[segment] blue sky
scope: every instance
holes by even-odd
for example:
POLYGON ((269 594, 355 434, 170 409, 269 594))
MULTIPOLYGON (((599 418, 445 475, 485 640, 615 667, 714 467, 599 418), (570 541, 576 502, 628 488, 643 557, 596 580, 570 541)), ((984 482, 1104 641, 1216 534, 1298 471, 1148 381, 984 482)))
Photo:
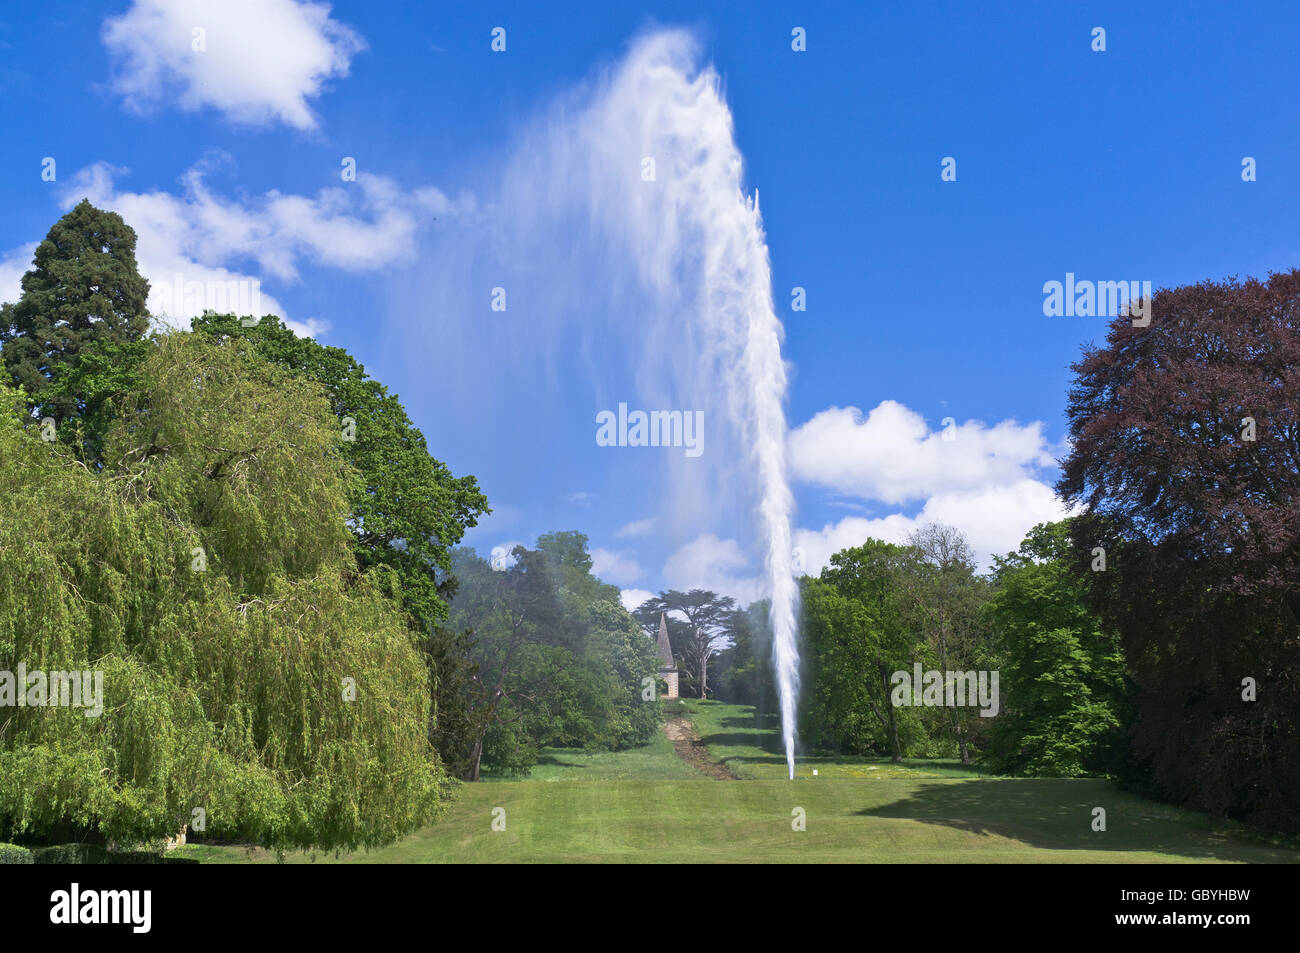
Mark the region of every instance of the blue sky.
POLYGON ((156 287, 173 275, 256 279, 273 309, 324 342, 345 347, 402 397, 439 459, 479 478, 497 512, 469 537, 481 551, 560 528, 587 532, 602 575, 630 593, 701 583, 753 598, 761 569, 744 466, 721 434, 691 475, 665 449, 596 447, 594 413, 658 393, 708 402, 672 335, 644 333, 646 312, 669 304, 626 289, 640 271, 613 249, 600 263, 590 209, 607 207, 564 146, 649 107, 616 97, 633 49, 664 28, 690 33, 690 77, 709 72, 732 114, 746 193, 758 188, 788 369, 789 466, 797 508, 794 539, 814 572, 832 551, 871 535, 900 538, 919 521, 936 517, 962 527, 982 554, 1011 548, 1025 528, 1060 511, 1048 492, 1064 435, 1064 397, 1080 345, 1104 336, 1105 318, 1044 316, 1042 284, 1053 279, 1146 280, 1159 287, 1300 265, 1300 121, 1294 117, 1300 8, 1288 3, 873 4, 677 3, 466 4, 192 0, 46 4, 17 0, 0 11, 1 298, 13 298, 33 242, 81 195, 120 211, 141 234, 141 264, 156 287), (487 307, 491 286, 515 292, 505 314, 487 307), (341 181, 342 157, 356 158, 358 181, 341 181), (806 288, 807 311, 791 311, 792 287, 806 288), (940 162, 955 157, 957 181, 941 182, 940 162), (957 441, 941 442, 942 419, 956 419, 957 441), (807 51, 791 50, 792 28, 805 28, 807 51), (490 49, 493 27, 506 29, 506 51, 490 49), (1256 159, 1257 181, 1241 180, 1245 156, 1256 159), (1093 28, 1105 28, 1106 51, 1093 51, 1093 28), (42 181, 44 158, 56 159, 56 180, 42 181), (192 50, 193 27, 204 29, 204 51, 192 50))

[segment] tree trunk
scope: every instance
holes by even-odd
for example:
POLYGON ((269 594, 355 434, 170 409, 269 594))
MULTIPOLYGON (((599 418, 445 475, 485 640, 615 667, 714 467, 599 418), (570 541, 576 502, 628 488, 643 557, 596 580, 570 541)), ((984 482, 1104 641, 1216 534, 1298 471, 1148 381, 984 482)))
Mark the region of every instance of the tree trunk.
POLYGON ((954 709, 954 726, 959 744, 960 758, 963 765, 970 765, 970 756, 958 713, 954 709))
POLYGON ((868 695, 867 700, 875 716, 882 726, 886 728, 893 751, 893 760, 896 764, 902 762, 901 746, 898 735, 897 723, 891 694, 890 675, 888 669, 882 666, 880 670, 885 694, 885 705, 888 717, 882 716, 874 700, 868 695))
POLYGON ((899 740, 896 716, 890 689, 890 678, 888 674, 883 672, 885 685, 885 701, 888 714, 888 721, 891 744, 894 752, 893 759, 894 763, 902 763, 901 745, 899 740))
POLYGON ((892 747, 894 752, 893 759, 894 763, 902 763, 903 759, 894 708, 891 701, 887 706, 889 715, 889 727, 892 747))
POLYGON ((484 717, 483 724, 472 750, 472 764, 468 781, 475 782, 479 781, 481 760, 486 734, 490 727, 501 698, 504 694, 504 685, 515 650, 519 643, 519 630, 523 618, 513 626, 512 637, 499 672, 497 683, 493 690, 492 698, 484 717))
POLYGON ((484 742, 485 732, 477 738, 472 750, 471 765, 467 780, 471 782, 475 782, 479 781, 481 760, 484 742))
MULTIPOLYGON (((949 709, 954 734, 959 746, 960 760, 965 765, 970 764, 970 756, 962 729, 959 711, 954 707, 949 709)), ((938 643, 940 662, 943 672, 945 695, 948 690, 948 665, 946 647, 946 624, 941 624, 938 634, 938 643)))

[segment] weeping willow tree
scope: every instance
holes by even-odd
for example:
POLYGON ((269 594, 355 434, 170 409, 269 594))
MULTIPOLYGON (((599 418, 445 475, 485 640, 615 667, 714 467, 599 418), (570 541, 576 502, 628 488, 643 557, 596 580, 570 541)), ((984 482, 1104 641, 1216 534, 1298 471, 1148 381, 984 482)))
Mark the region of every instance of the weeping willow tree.
POLYGON ((93 473, 26 420, 19 391, 0 389, 0 670, 103 672, 103 713, 56 705, 0 707, 0 837, 101 837, 124 843, 167 837, 202 815, 208 836, 281 848, 381 846, 435 817, 450 785, 428 741, 428 670, 404 622, 389 569, 358 572, 346 523, 350 473, 338 454, 341 429, 319 389, 261 360, 239 340, 218 344, 187 333, 159 338, 132 394, 105 437, 104 469, 93 473))

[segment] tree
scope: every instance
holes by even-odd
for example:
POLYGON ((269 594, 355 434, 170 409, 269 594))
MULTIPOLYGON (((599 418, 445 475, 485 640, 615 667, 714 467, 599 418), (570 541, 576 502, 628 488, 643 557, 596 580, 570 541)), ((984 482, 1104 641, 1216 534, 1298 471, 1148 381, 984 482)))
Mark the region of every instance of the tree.
POLYGON ((1300 269, 1260 280, 1206 282, 1156 293, 1146 328, 1121 318, 1111 325, 1104 346, 1089 348, 1077 364, 1068 403, 1071 445, 1058 488, 1066 500, 1086 510, 1074 534, 1076 568, 1087 581, 1087 602, 1108 629, 1118 632, 1136 685, 1135 749, 1163 795, 1213 813, 1227 813, 1286 830, 1300 830, 1294 806, 1300 778, 1300 639, 1300 360, 1300 269))
MULTIPOLYGON (((138 842, 173 835, 202 808, 208 836, 280 848, 381 846, 433 819, 448 794, 448 781, 427 741, 429 678, 397 602, 390 569, 358 570, 346 528, 348 467, 339 457, 336 425, 321 389, 263 361, 240 341, 218 345, 196 335, 163 336, 140 369, 141 387, 105 436, 106 464, 98 473, 24 428, 18 414, 0 414, 0 640, 0 668, 102 672, 103 712, 96 718, 65 706, 12 709, 0 731, 0 835, 138 842)), ((13 391, 4 390, 0 407, 12 407, 13 391)))
MULTIPOLYGON (((956 528, 940 523, 930 523, 916 530, 907 541, 920 558, 901 580, 918 628, 925 632, 936 655, 942 672, 965 670, 976 651, 979 634, 980 609, 985 599, 985 587, 977 575, 973 553, 966 539, 956 528)), ((965 723, 968 716, 956 707, 947 707, 947 718, 963 764, 971 763, 965 723)))
POLYGON ((451 775, 464 778, 469 772, 469 754, 478 735, 478 723, 469 706, 478 674, 478 666, 474 659, 474 643, 472 631, 439 624, 424 649, 429 658, 432 700, 429 725, 429 740, 451 775))
POLYGON ((634 614, 645 630, 657 632, 660 613, 680 613, 689 625, 679 632, 678 640, 673 646, 675 655, 679 653, 688 674, 697 686, 700 699, 708 696, 708 668, 710 659, 717 654, 728 644, 730 633, 737 623, 735 600, 706 590, 694 589, 687 592, 669 590, 643 603, 634 614))
POLYGON ((154 350, 154 344, 148 337, 137 340, 106 340, 90 342, 81 350, 75 363, 68 366, 49 386, 43 395, 46 405, 64 403, 77 407, 75 413, 62 419, 56 430, 58 441, 91 468, 98 469, 103 465, 103 440, 122 409, 123 403, 139 392, 143 384, 140 372, 141 366, 154 350))
POLYGON ((587 614, 589 633, 586 642, 586 655, 602 659, 609 668, 612 677, 610 682, 614 703, 611 723, 607 726, 608 748, 622 749, 646 744, 659 733, 661 710, 656 697, 648 702, 643 691, 647 678, 654 679, 658 665, 655 643, 645 638, 640 627, 623 606, 618 588, 601 584, 597 597, 590 600, 587 614))
POLYGON ((770 600, 763 599, 734 614, 728 624, 729 645, 717 655, 711 667, 713 674, 711 678, 718 699, 729 703, 754 706, 759 712, 767 714, 778 711, 771 657, 770 600))
POLYGON ((369 377, 363 366, 343 349, 321 345, 310 338, 298 337, 274 316, 265 316, 255 325, 246 328, 236 316, 207 313, 193 321, 194 330, 217 340, 246 339, 261 357, 325 388, 339 426, 341 456, 360 476, 348 495, 354 550, 363 569, 381 564, 392 568, 402 578, 404 602, 415 630, 428 634, 431 625, 446 618, 446 603, 439 590, 437 570, 450 570, 450 550, 489 508, 473 476, 453 477, 448 467, 430 455, 425 438, 408 417, 397 395, 390 394, 383 384, 369 377))
POLYGON ((396 572, 409 626, 424 642, 432 679, 434 717, 448 721, 447 731, 432 723, 430 733, 445 760, 460 763, 466 755, 459 745, 467 727, 465 680, 464 634, 442 625, 456 582, 451 570, 451 550, 489 508, 473 476, 456 477, 429 453, 425 438, 408 417, 398 397, 368 375, 362 365, 344 350, 297 336, 272 315, 247 328, 237 316, 207 313, 193 321, 194 330, 214 340, 246 340, 262 358, 324 388, 336 419, 339 451, 358 478, 349 485, 348 502, 353 551, 361 569, 384 566, 396 572))
POLYGON ((575 531, 545 533, 539 537, 536 546, 537 550, 547 555, 554 567, 573 571, 578 580, 587 577, 593 567, 593 560, 587 550, 588 539, 585 534, 575 531))
MULTIPOLYGON (((569 652, 570 661, 539 683, 545 690, 535 692, 534 710, 546 710, 548 716, 535 718, 530 729, 540 744, 567 747, 579 746, 592 750, 613 750, 647 743, 659 730, 658 704, 643 697, 644 679, 653 678, 657 667, 655 644, 643 638, 640 628, 622 605, 620 590, 594 577, 587 536, 577 530, 542 534, 537 540, 536 549, 546 559, 558 609, 558 618, 548 628, 547 645, 569 652)), ((551 653, 551 659, 563 659, 562 653, 551 653)))
POLYGON ((528 646, 544 644, 548 630, 558 622, 559 612, 546 559, 542 554, 516 545, 512 552, 515 563, 498 572, 471 551, 456 563, 462 581, 461 596, 453 622, 475 632, 475 647, 480 654, 473 678, 476 690, 469 706, 477 728, 468 757, 467 780, 476 781, 480 778, 485 746, 491 732, 501 732, 523 719, 516 702, 540 687, 518 685, 514 677, 528 646))
POLYGON ((515 546, 512 565, 496 570, 470 549, 455 550, 453 568, 460 585, 451 607, 451 625, 469 636, 473 669, 467 681, 467 706, 474 729, 464 761, 466 779, 477 781, 485 764, 496 771, 527 772, 545 746, 616 749, 645 743, 658 729, 658 704, 642 698, 642 686, 655 672, 654 644, 647 641, 619 601, 619 590, 592 577, 586 537, 577 531, 541 535, 535 550, 515 546))
POLYGON ((138 341, 148 328, 148 282, 139 274, 135 257, 136 234, 116 213, 101 211, 84 199, 56 223, 35 251, 33 266, 21 279, 22 294, 18 302, 0 306, 0 345, 9 379, 26 392, 37 417, 50 416, 59 424, 72 417, 95 412, 107 395, 96 392, 79 396, 65 391, 52 391, 76 365, 80 357, 100 346, 138 341))
POLYGON ((1075 776, 1114 768, 1123 756, 1128 682, 1118 636, 1105 630, 1084 602, 1085 582, 1072 563, 1071 520, 1035 526, 1016 552, 996 561, 994 595, 985 608, 1000 660, 1001 687, 1006 701, 993 725, 989 754, 997 771, 1041 776, 1075 776))
POLYGON ((869 539, 861 546, 834 553, 818 579, 804 579, 805 654, 810 673, 804 702, 806 729, 813 740, 850 753, 861 753, 878 745, 898 762, 904 757, 905 734, 914 734, 916 717, 896 710, 892 698, 892 674, 909 668, 916 655, 918 638, 910 624, 903 579, 914 570, 915 554, 911 549, 869 539))

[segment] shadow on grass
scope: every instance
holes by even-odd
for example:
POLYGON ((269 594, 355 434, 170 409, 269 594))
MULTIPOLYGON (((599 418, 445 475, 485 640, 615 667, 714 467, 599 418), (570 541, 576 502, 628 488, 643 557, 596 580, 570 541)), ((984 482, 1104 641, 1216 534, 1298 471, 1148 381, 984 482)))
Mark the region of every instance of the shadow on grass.
POLYGON ((728 716, 721 719, 719 723, 724 727, 733 728, 741 728, 756 732, 769 732, 780 729, 780 719, 778 715, 753 713, 755 714, 744 716, 728 716))
POLYGON ((1300 853, 1254 839, 1248 830, 1213 824, 1203 815, 1144 800, 1116 789, 1110 782, 1098 779, 988 779, 967 783, 922 782, 910 795, 887 805, 859 810, 858 816, 909 819, 920 823, 940 825, 982 836, 1002 836, 1043 850, 1148 851, 1195 859, 1276 863, 1300 863, 1300 853), (1107 830, 1094 833, 1092 829, 1094 807, 1106 809, 1107 830))
MULTIPOLYGON (((785 759, 779 738, 774 738, 771 732, 751 729, 747 731, 717 732, 702 734, 700 740, 720 763, 732 768, 739 766, 765 764, 785 765, 785 759), (737 753, 736 748, 744 749, 737 753)), ((741 727, 751 724, 746 718, 724 718, 721 723, 729 727, 733 725, 741 727)))
POLYGON ((708 746, 741 747, 774 751, 778 750, 766 735, 760 735, 754 732, 716 732, 701 736, 701 740, 708 746))
POLYGON ((539 767, 553 767, 585 770, 593 766, 587 761, 566 760, 566 757, 582 757, 585 753, 580 749, 553 749, 542 752, 535 764, 524 770, 505 770, 489 767, 483 767, 480 780, 487 781, 518 781, 530 779, 533 770, 539 767))
MULTIPOLYGON (((564 760, 564 756, 559 756, 552 754, 543 753, 538 757, 536 766, 551 766, 571 768, 588 768, 591 764, 576 761, 564 760)), ((574 754, 581 754, 575 748, 574 754)))
MULTIPOLYGON (((749 764, 786 764, 778 715, 752 713, 748 715, 729 716, 719 719, 718 724, 733 731, 718 731, 702 735, 701 740, 724 763, 749 764), (763 755, 737 754, 727 755, 723 749, 745 748, 762 751, 763 755)), ((910 758, 896 763, 887 755, 846 755, 833 751, 814 750, 798 752, 798 763, 812 766, 853 764, 862 766, 938 768, 955 775, 985 776, 988 772, 977 764, 962 764, 959 759, 926 759, 910 758)))

